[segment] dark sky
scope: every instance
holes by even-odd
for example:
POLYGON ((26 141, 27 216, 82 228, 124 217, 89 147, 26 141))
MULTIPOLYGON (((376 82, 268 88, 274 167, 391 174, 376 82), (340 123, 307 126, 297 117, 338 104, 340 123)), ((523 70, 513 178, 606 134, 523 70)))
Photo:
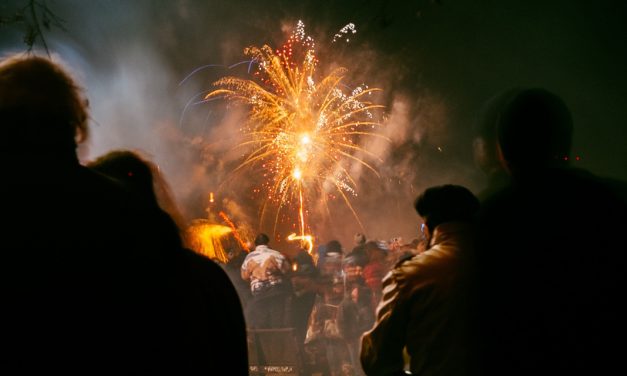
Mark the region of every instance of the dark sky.
MULTIPOLYGON (((50 47, 78 72, 91 102, 93 119, 91 144, 80 153, 87 160, 116 147, 139 148, 149 153, 161 166, 188 217, 204 216, 206 192, 217 190, 236 156, 229 155, 228 140, 237 136, 238 115, 218 114, 216 109, 194 109, 181 116, 188 99, 222 75, 246 73, 209 68, 179 87, 179 83, 191 70, 206 64, 230 64, 243 60, 242 50, 249 45, 280 45, 299 18, 320 47, 320 59, 330 66, 342 65, 349 69, 354 84, 364 83, 384 89, 384 99, 389 115, 388 132, 399 135, 384 153, 380 182, 364 175, 359 196, 353 199, 367 233, 374 237, 415 236, 417 218, 410 204, 417 193, 429 185, 449 183, 464 184, 476 192, 484 186, 483 174, 473 165, 471 151, 472 122, 483 102, 495 93, 512 86, 542 86, 562 96, 573 112, 575 124, 574 154, 582 157, 577 165, 601 175, 627 179, 627 50, 627 2, 603 0, 592 2, 560 0, 490 1, 472 0, 412 1, 292 1, 192 0, 150 1, 59 0, 47 2, 52 10, 65 21, 65 31, 54 29, 45 34, 50 47), (333 45, 329 42, 334 33, 351 21, 358 29, 349 44, 333 45)), ((340 204, 332 214, 335 219, 316 218, 316 227, 322 239, 336 237, 349 243, 357 227, 336 219, 351 215, 340 204)), ((0 47, 3 53, 24 50, 22 28, 9 24, 0 29, 0 47)), ((255 218, 254 210, 247 210, 245 197, 229 197, 232 212, 243 206, 242 220, 255 218)), ((3 16, 12 14, 15 5, 27 2, 12 0, 0 6, 3 16)))

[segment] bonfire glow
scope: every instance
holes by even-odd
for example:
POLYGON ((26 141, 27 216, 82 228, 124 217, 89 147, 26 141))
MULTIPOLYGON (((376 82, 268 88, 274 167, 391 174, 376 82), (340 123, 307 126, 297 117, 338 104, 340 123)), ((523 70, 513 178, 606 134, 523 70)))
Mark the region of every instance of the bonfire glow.
POLYGON ((188 233, 190 237, 190 241, 193 249, 202 254, 212 259, 216 259, 222 262, 226 263, 228 258, 223 246, 222 240, 226 235, 232 233, 231 227, 209 223, 204 220, 198 220, 188 228, 188 233))

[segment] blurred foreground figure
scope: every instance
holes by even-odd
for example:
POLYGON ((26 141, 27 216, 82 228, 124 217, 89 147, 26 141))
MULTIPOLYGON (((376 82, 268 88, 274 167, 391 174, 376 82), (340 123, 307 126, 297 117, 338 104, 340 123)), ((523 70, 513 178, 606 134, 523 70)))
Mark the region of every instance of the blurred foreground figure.
POLYGON ((542 89, 520 89, 511 94, 494 117, 497 146, 504 169, 511 175, 512 183, 487 198, 483 204, 479 222, 478 271, 480 360, 483 375, 596 374, 611 374, 610 370, 622 368, 627 323, 624 305, 627 245, 622 235, 627 227, 627 209, 618 189, 620 185, 568 166, 573 128, 570 112, 562 100, 554 94, 542 89))
POLYGON ((171 286, 174 292, 172 304, 175 309, 181 312, 181 323, 179 328, 182 341, 178 343, 179 349, 189 356, 190 361, 198 362, 193 367, 197 370, 218 372, 222 367, 227 367, 236 374, 246 375, 247 354, 246 327, 241 304, 236 290, 225 271, 213 261, 181 245, 180 230, 173 218, 180 218, 166 181, 155 164, 142 157, 136 152, 125 150, 117 150, 108 153, 89 163, 88 167, 115 179, 123 184, 135 197, 140 202, 161 214, 161 227, 152 229, 161 235, 171 237, 177 257, 172 266, 174 275, 171 286))
MULTIPOLYGON (((182 301, 196 307, 196 300, 179 298, 182 267, 178 237, 161 233, 163 213, 140 201, 116 182, 79 164, 76 153, 77 143, 86 139, 88 133, 86 100, 73 80, 60 65, 44 58, 22 55, 1 60, 0 68, 0 168, 5 176, 0 188, 4 220, 0 231, 2 316, 0 366, 4 374, 173 374, 210 373, 222 365, 209 364, 206 353, 188 352, 190 344, 202 341, 195 335, 204 335, 206 331, 188 332, 190 306, 177 305, 182 301)), ((243 375, 247 373, 247 364, 231 364, 233 374, 243 375)), ((218 327, 223 323, 206 323, 218 327)))
POLYGON ((487 184, 476 196, 482 201, 508 184, 512 179, 501 162, 499 155, 499 150, 496 127, 504 107, 508 105, 510 100, 519 93, 523 89, 517 88, 512 88, 495 95, 486 102, 479 112, 477 118, 474 123, 473 152, 473 156, 475 164, 485 175, 487 184))
POLYGON ((424 230, 428 244, 426 251, 399 262, 383 280, 383 296, 377 311, 376 323, 373 328, 362 337, 361 363, 366 374, 370 376, 387 376, 402 375, 407 368, 415 375, 469 375, 474 371, 472 354, 469 300, 470 296, 469 275, 473 253, 473 231, 472 220, 479 208, 479 200, 467 189, 461 186, 446 185, 428 188, 416 199, 415 208, 424 221, 424 230), (409 367, 405 365, 404 350, 409 356, 409 367))

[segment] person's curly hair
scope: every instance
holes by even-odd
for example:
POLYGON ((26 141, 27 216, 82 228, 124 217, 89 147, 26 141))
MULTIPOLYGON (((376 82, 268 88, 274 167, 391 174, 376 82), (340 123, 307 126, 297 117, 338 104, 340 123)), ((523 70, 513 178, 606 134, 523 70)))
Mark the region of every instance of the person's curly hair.
POLYGON ((88 106, 82 90, 61 63, 54 62, 50 59, 32 55, 14 55, 0 60, 0 119, 2 119, 2 148, 23 149, 23 141, 28 141, 31 146, 40 150, 69 151, 75 152, 76 146, 88 138, 88 106))

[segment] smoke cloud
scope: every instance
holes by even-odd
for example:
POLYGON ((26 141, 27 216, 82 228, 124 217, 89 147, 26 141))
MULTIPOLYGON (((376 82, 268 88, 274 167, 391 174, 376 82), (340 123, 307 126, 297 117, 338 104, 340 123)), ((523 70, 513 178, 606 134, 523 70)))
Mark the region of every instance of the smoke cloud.
MULTIPOLYGON (((218 2, 179 1, 167 2, 92 1, 88 6, 81 2, 65 1, 55 3, 53 10, 66 20, 67 31, 54 30, 46 35, 52 49, 70 63, 84 85, 91 104, 91 140, 79 150, 82 161, 86 162, 114 149, 140 150, 157 164, 170 186, 186 220, 205 218, 216 219, 217 210, 224 210, 237 224, 249 229, 273 233, 272 220, 261 220, 261 198, 251 193, 264 177, 258 167, 234 172, 247 150, 237 147, 242 137, 240 128, 246 119, 242 108, 225 102, 198 103, 217 79, 226 75, 247 77, 249 64, 233 65, 244 60, 243 49, 251 45, 281 45, 296 25, 298 12, 277 18, 267 8, 235 1, 230 8, 218 2), (210 193, 215 194, 215 202, 209 203, 210 193)), ((362 84, 383 89, 377 100, 386 106, 382 118, 381 138, 367 137, 362 145, 367 152, 357 155, 375 168, 375 173, 360 163, 345 161, 346 166, 357 184, 354 192, 346 193, 351 206, 338 196, 327 205, 314 201, 307 213, 307 221, 319 244, 336 238, 347 248, 352 247, 353 234, 363 231, 369 239, 387 240, 400 236, 407 242, 418 235, 418 218, 413 208, 413 200, 422 189, 434 184, 457 183, 473 187, 475 176, 467 172, 471 167, 456 156, 451 157, 448 145, 453 134, 449 129, 448 104, 422 87, 409 89, 403 84, 414 72, 402 62, 380 53, 361 36, 359 22, 349 44, 342 37, 332 44, 332 39, 341 27, 354 20, 346 19, 342 25, 326 23, 324 17, 311 16, 305 21, 307 33, 316 40, 322 74, 340 66, 348 68, 346 84, 355 87, 362 84)), ((296 228, 284 225, 280 230, 283 237, 296 228)))

